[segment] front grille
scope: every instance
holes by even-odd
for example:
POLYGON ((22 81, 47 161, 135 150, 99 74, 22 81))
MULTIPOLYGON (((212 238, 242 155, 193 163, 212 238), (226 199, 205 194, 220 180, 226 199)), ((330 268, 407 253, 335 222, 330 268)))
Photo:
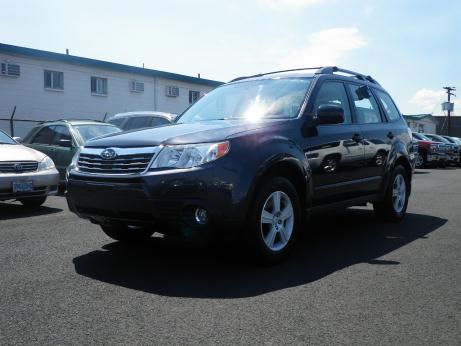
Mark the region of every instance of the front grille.
POLYGON ((100 154, 93 152, 89 153, 84 151, 80 153, 77 165, 80 172, 102 174, 138 174, 144 172, 147 168, 154 154, 151 149, 150 152, 146 152, 119 154, 114 159, 108 159, 102 158, 100 154))
POLYGON ((37 171, 38 167, 38 162, 30 161, 15 161, 13 162, 0 162, 0 173, 15 173, 32 172, 37 171))

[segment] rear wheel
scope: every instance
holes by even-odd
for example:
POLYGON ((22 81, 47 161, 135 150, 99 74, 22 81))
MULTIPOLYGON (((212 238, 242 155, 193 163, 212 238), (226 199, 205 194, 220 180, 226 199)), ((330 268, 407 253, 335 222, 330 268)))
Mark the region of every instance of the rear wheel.
POLYGON ((397 165, 394 170, 391 180, 384 197, 380 202, 374 203, 374 210, 377 216, 383 220, 393 222, 400 221, 405 216, 408 203, 410 188, 410 182, 406 171, 404 167, 400 165, 397 165))
POLYGON ((153 230, 147 227, 139 226, 135 226, 118 223, 116 224, 112 224, 100 225, 104 233, 111 238, 123 242, 134 242, 143 241, 151 237, 154 232, 153 230))
POLYGON ((30 208, 36 208, 41 206, 45 202, 47 198, 46 196, 41 196, 43 197, 33 197, 21 199, 19 200, 23 205, 24 206, 30 208))
POLYGON ((281 260, 289 254, 293 247, 301 226, 301 210, 299 198, 295 188, 291 182, 285 178, 281 177, 271 177, 262 184, 256 193, 252 208, 250 212, 248 233, 251 253, 255 255, 256 259, 260 262, 271 263, 281 260))
POLYGON ((415 164, 416 168, 422 168, 426 166, 427 162, 427 155, 424 153, 422 153, 416 152, 415 157, 415 164))

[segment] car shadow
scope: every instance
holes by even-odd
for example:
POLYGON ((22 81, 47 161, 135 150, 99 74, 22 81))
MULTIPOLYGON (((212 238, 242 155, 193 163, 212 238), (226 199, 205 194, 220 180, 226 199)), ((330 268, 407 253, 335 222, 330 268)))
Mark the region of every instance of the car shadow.
POLYGON ((31 217, 43 215, 50 214, 58 213, 63 211, 62 209, 43 206, 36 208, 30 208, 26 207, 19 203, 10 203, 0 202, 0 220, 14 219, 31 217))
MULTIPOLYGON (((73 259, 76 273, 97 280, 137 290, 166 296, 200 298, 240 298, 260 295, 265 293, 309 283, 320 279, 342 269, 358 263, 367 263, 371 265, 400 265, 391 258, 378 259, 418 239, 423 239, 446 223, 446 219, 425 215, 409 213, 401 223, 383 224, 376 221, 372 211, 361 209, 350 209, 344 212, 320 216, 308 223, 307 228, 317 231, 301 238, 300 244, 292 256, 285 261, 272 267, 252 265, 240 255, 239 251, 225 251, 218 247, 209 247, 204 250, 180 241, 153 237, 149 242, 136 247, 123 245, 117 242, 105 245, 102 250, 96 250, 73 259)), ((232 244, 227 244, 226 249, 232 249, 232 244)))

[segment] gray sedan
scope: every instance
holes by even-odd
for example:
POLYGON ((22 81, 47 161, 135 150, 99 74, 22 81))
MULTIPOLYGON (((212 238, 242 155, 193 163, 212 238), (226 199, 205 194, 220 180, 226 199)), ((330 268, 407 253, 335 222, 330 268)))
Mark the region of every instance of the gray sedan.
POLYGON ((38 207, 44 203, 48 195, 56 194, 58 190, 59 178, 59 174, 55 167, 54 163, 49 157, 42 153, 33 149, 25 147, 0 130, 0 201, 11 200, 19 200, 24 206, 33 207, 38 207))

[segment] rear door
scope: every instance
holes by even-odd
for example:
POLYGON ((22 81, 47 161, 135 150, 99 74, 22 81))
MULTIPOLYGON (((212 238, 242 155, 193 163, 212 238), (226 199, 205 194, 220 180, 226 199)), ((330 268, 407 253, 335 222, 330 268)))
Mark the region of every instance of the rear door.
POLYGON ((370 88, 364 85, 348 83, 348 89, 352 102, 356 121, 363 137, 363 141, 365 156, 365 162, 362 173, 366 183, 366 191, 377 191, 381 185, 385 167, 387 162, 394 138, 398 134, 394 132, 394 127, 392 123, 388 123, 381 111, 380 107, 370 88), (365 88, 365 92, 360 89, 365 88))
POLYGON ((317 125, 313 134, 306 136, 304 151, 313 173, 314 191, 314 203, 319 204, 330 202, 331 199, 336 200, 346 199, 354 197, 359 193, 357 186, 361 177, 361 169, 364 158, 364 151, 359 128, 352 120, 350 105, 344 83, 340 81, 325 80, 313 94, 314 102, 310 113, 315 114, 321 105, 334 105, 341 106, 344 110, 345 119, 343 124, 317 125))
POLYGON ((51 143, 53 139, 54 135, 53 126, 44 126, 36 132, 31 138, 26 145, 39 151, 52 158, 52 152, 51 143))

